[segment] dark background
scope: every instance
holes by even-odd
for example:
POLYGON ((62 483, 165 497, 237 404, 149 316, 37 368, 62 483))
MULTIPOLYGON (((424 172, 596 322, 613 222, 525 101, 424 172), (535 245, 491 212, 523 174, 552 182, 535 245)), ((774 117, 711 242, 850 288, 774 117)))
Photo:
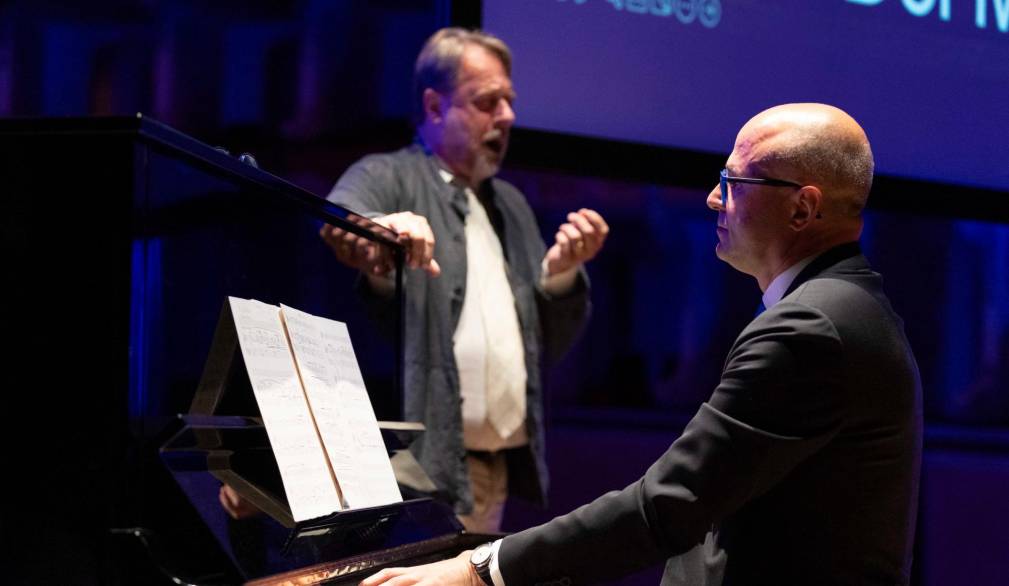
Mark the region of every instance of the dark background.
MULTIPOLYGON (((127 116, 139 111, 211 145, 254 154, 262 168, 322 196, 350 163, 365 153, 396 148, 409 141, 410 73, 422 40, 445 23, 479 24, 479 3, 411 0, 337 1, 235 1, 139 0, 85 3, 12 1, 0 4, 0 117, 127 116)), ((550 510, 510 507, 505 528, 515 531, 634 480, 671 441, 714 386, 726 351, 759 302, 760 292, 751 278, 736 273, 714 258, 714 216, 703 203, 732 144, 729 140, 720 152, 683 150, 519 129, 503 174, 528 196, 548 241, 568 210, 589 206, 603 213, 613 229, 605 250, 590 264, 594 317, 576 349, 548 371, 549 452, 553 477, 550 510)), ((874 186, 862 245, 886 281, 891 299, 903 317, 922 372, 927 430, 915 574, 919 584, 999 584, 1008 558, 1009 481, 1009 192, 920 177, 881 175, 874 186)), ((170 324, 186 364, 168 365, 152 354, 125 380, 106 381, 101 392, 129 396, 129 417, 144 440, 158 437, 158 422, 187 408, 217 314, 171 315, 170 324), (166 370, 183 374, 162 393, 148 392, 166 370)), ((282 279, 299 284, 308 312, 325 307, 326 291, 344 282, 319 273, 332 267, 310 224, 291 222, 290 239, 276 250, 300 257, 283 268, 282 279)), ((147 305, 187 284, 178 281, 204 246, 220 245, 221 234, 174 248, 164 239, 163 262, 132 278, 135 302, 140 287, 147 305)), ((89 571, 81 582, 133 582, 116 559, 89 571)), ((365 370, 385 368, 388 355, 357 350, 365 370)), ((31 545, 73 558, 75 544, 40 540, 31 545)), ((21 536, 5 533, 3 556, 12 562, 20 555, 21 536)), ((44 259, 47 270, 59 272, 73 257, 44 259)), ((53 224, 79 234, 89 229, 65 218, 53 224)), ((639 576, 636 583, 657 583, 656 571, 639 576)), ((521 126, 525 88, 519 86, 518 118, 521 126)), ((211 306, 230 291, 208 291, 211 306)), ((66 193, 67 198, 96 198, 97 193, 66 193)), ((529 62, 516 58, 516 81, 529 62)), ((283 238, 284 230, 272 225, 269 238, 283 238)), ((131 312, 131 328, 143 328, 143 323, 131 312)), ((575 104, 588 98, 575 94, 564 99, 575 104)), ((162 333, 133 331, 140 339, 162 333)), ((350 322, 352 316, 325 315, 350 322)), ((36 511, 43 526, 46 510, 36 511)))

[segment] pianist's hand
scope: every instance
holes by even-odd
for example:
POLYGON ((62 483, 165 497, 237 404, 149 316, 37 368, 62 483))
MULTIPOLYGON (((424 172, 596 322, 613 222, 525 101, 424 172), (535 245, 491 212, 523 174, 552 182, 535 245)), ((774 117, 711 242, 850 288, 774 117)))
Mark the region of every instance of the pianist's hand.
POLYGON ((382 584, 388 584, 392 586, 405 586, 409 585, 426 586, 484 586, 482 581, 476 573, 469 561, 472 551, 464 551, 457 557, 430 564, 406 568, 388 568, 362 581, 359 586, 376 586, 382 584))

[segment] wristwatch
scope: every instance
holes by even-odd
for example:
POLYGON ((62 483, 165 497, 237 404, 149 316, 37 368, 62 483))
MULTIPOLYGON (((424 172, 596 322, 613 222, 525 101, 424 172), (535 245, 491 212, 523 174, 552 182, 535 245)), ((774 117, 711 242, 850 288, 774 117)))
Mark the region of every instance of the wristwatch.
POLYGON ((477 547, 470 556, 470 563, 484 584, 488 586, 493 586, 493 581, 491 575, 491 562, 493 550, 492 543, 486 543, 477 547))

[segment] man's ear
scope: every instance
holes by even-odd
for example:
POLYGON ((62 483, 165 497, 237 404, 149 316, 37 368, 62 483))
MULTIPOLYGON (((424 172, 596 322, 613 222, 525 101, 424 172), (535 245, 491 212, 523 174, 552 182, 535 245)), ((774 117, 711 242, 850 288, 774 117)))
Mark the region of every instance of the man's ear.
POLYGON ((423 109, 426 120, 434 124, 440 124, 442 120, 442 98, 441 94, 431 88, 426 88, 423 93, 422 98, 423 109))
POLYGON ((792 229, 796 231, 800 231, 806 228, 813 222, 822 218, 823 193, 817 186, 806 185, 799 189, 796 202, 790 222, 792 229))

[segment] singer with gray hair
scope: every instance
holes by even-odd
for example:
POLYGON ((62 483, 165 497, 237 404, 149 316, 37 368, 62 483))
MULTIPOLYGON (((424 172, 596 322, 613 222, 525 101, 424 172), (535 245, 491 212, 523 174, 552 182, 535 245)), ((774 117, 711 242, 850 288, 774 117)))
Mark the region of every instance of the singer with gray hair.
MULTIPOLYGON (((329 199, 394 230, 407 249, 404 417, 425 423, 427 430, 411 448, 434 483, 448 496, 468 531, 486 533, 499 531, 506 497, 511 493, 541 504, 548 488, 544 451, 541 358, 558 356, 571 345, 589 315, 588 282, 583 266, 601 250, 609 228, 598 212, 583 208, 568 214, 548 250, 525 198, 514 186, 495 177, 504 159, 514 118, 510 51, 502 40, 482 32, 449 27, 436 32, 419 52, 414 75, 415 144, 394 152, 367 156, 349 168, 334 186, 329 199)), ((390 263, 369 243, 328 224, 319 232, 340 262, 360 270, 366 298, 378 306, 391 300, 390 263)))

